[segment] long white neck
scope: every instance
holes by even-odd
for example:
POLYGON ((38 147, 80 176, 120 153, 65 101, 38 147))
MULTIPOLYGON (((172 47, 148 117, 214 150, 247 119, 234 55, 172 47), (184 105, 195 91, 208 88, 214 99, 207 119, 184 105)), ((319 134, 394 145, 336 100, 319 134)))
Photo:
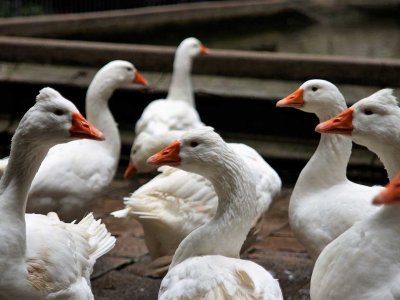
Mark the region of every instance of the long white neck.
POLYGON ((33 179, 46 155, 51 145, 32 143, 24 137, 19 135, 17 130, 12 142, 9 162, 5 172, 0 182, 0 238, 2 242, 0 244, 0 273, 11 264, 25 257, 26 243, 25 211, 28 193, 33 179))
POLYGON ((213 166, 214 170, 213 175, 202 174, 212 182, 218 197, 218 206, 216 214, 211 220, 188 235, 181 243, 176 251, 170 268, 190 257, 205 255, 220 255, 239 258, 240 249, 248 233, 257 214, 256 188, 250 171, 243 160, 239 157, 230 149, 224 144, 224 148, 220 155, 221 161, 213 166))
MULTIPOLYGON (((320 142, 315 152, 300 174, 295 187, 292 198, 302 198, 309 192, 314 193, 315 190, 327 188, 333 185, 347 180, 346 172, 349 159, 351 154, 352 142, 350 138, 334 134, 321 134, 320 142)), ((343 107, 338 106, 331 109, 330 111, 320 112, 317 115, 321 123, 337 115, 347 107, 343 103, 343 107)))
POLYGON ((173 100, 184 101, 191 105, 191 106, 195 107, 191 77, 192 62, 192 58, 188 55, 183 55, 183 53, 177 52, 175 56, 172 79, 166 100, 173 100))
POLYGON ((88 121, 105 134, 106 140, 100 142, 96 141, 97 144, 102 146, 108 150, 110 154, 118 160, 119 158, 121 146, 121 141, 117 125, 111 112, 108 106, 108 101, 115 89, 115 84, 111 79, 104 76, 96 76, 93 80, 88 89, 86 99, 86 115, 88 121))
MULTIPOLYGON (((397 239, 400 238, 399 232, 400 234, 400 222, 399 218, 400 210, 400 203, 395 203, 393 204, 385 205, 379 210, 365 221, 370 223, 370 226, 376 227, 378 226, 382 228, 386 232, 393 230, 397 239)), ((385 235, 382 235, 382 238, 385 238, 385 235)))
POLYGON ((376 153, 383 164, 388 174, 389 180, 391 180, 399 173, 400 169, 400 148, 396 142, 389 145, 385 143, 377 144, 367 148, 373 152, 376 153))

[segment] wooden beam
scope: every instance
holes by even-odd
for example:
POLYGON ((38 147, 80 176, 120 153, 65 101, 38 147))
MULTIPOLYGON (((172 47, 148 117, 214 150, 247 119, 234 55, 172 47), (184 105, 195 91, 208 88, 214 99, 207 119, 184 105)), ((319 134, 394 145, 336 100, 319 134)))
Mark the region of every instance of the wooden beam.
MULTIPOLYGON (((269 79, 302 81, 314 78, 326 79, 336 83, 383 86, 400 86, 400 59, 384 59, 341 56, 313 55, 263 52, 218 50, 212 49, 210 55, 197 58, 194 65, 194 73, 238 77, 248 77, 269 79)), ((140 70, 158 72, 171 72, 175 48, 169 47, 139 45, 59 40, 16 37, 0 37, 0 60, 7 61, 45 63, 72 64, 99 67, 111 60, 122 59, 134 62, 140 70)))
POLYGON ((236 0, 234 1, 220 1, 193 3, 188 3, 173 5, 155 6, 131 9, 96 12, 23 17, 19 17, 0 19, 0 34, 7 35, 51 37, 58 37, 77 34, 84 32, 87 34, 93 33, 111 33, 117 30, 134 31, 142 30, 158 26, 175 25, 183 26, 188 23, 203 22, 218 22, 228 19, 259 16, 257 17, 267 16, 292 7, 298 7, 305 3, 309 3, 309 0, 259 0, 241 1, 236 0))

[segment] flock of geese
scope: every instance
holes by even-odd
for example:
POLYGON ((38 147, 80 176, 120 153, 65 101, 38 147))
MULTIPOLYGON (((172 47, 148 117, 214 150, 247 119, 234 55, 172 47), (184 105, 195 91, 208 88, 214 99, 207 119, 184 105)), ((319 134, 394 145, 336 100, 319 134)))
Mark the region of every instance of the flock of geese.
MULTIPOLYGON (((135 126, 135 136, 125 177, 158 170, 159 174, 124 199, 125 208, 111 213, 118 218, 136 218, 143 226, 146 243, 153 261, 151 268, 153 274, 164 275, 159 292, 159 299, 283 299, 279 283, 267 270, 253 262, 240 259, 240 253, 257 233, 260 220, 282 187, 280 177, 255 150, 243 144, 227 143, 211 128, 202 123, 196 110, 190 75, 193 58, 209 51, 196 38, 186 38, 176 50, 172 80, 167 97, 150 103, 135 126)), ((93 199, 99 196, 113 179, 118 165, 121 143, 117 126, 107 104, 114 90, 130 82, 147 85, 146 79, 128 61, 112 61, 99 70, 88 88, 86 99, 86 120, 72 103, 52 88, 43 88, 36 98, 36 103, 23 117, 12 139, 10 157, 1 161, 4 171, 0 184, 0 299, 93 299, 89 276, 97 259, 112 249, 116 241, 101 222, 87 212, 93 199)), ((326 80, 309 80, 288 96, 276 103, 278 107, 289 107, 316 114, 321 123, 315 129, 322 134, 318 148, 299 176, 289 203, 289 218, 291 229, 315 262, 310 291, 312 300, 345 299, 400 299, 400 218, 400 177, 395 177, 400 168, 398 158, 400 109, 391 89, 383 89, 347 108, 345 99, 336 86, 326 80), (365 146, 380 157, 391 181, 387 187, 359 185, 347 179, 346 172, 353 141, 365 146)))

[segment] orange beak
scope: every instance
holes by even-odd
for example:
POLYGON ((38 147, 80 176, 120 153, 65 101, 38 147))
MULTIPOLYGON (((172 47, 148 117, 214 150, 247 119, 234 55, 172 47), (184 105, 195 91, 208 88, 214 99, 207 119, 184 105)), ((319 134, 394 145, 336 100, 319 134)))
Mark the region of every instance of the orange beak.
POLYGON ((181 142, 179 140, 176 140, 173 142, 168 146, 162 150, 148 158, 147 162, 148 164, 159 165, 179 166, 181 159, 179 155, 181 142))
POLYGON ((390 204, 400 200, 400 174, 398 174, 388 185, 387 183, 385 190, 378 194, 373 200, 373 204, 377 205, 386 204, 390 204))
POLYGON ((133 82, 139 84, 146 86, 148 86, 148 81, 146 80, 142 74, 137 71, 136 70, 135 76, 133 82))
POLYGON ((104 134, 88 122, 79 112, 76 112, 72 114, 72 125, 69 131, 71 136, 71 137, 84 138, 96 140, 105 140, 105 138, 104 134))
POLYGON ((301 87, 294 92, 276 103, 276 107, 286 107, 299 108, 303 107, 305 103, 303 97, 304 91, 301 87))
POLYGON ((352 133, 353 128, 352 124, 353 108, 348 108, 348 109, 344 111, 335 117, 319 124, 314 130, 320 133, 329 133, 347 135, 351 135, 352 133))
POLYGON ((131 177, 133 175, 137 173, 137 170, 133 162, 130 159, 128 166, 125 171, 124 174, 124 178, 127 179, 131 177))
POLYGON ((205 47, 204 45, 200 45, 200 54, 204 55, 209 54, 209 48, 205 47))

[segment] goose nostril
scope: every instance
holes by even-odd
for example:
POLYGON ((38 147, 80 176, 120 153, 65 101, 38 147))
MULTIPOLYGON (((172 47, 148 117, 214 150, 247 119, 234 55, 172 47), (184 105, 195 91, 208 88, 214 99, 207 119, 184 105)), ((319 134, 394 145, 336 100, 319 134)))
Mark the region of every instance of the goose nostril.
POLYGON ((161 154, 166 155, 170 154, 169 153, 169 151, 165 151, 161 154))

